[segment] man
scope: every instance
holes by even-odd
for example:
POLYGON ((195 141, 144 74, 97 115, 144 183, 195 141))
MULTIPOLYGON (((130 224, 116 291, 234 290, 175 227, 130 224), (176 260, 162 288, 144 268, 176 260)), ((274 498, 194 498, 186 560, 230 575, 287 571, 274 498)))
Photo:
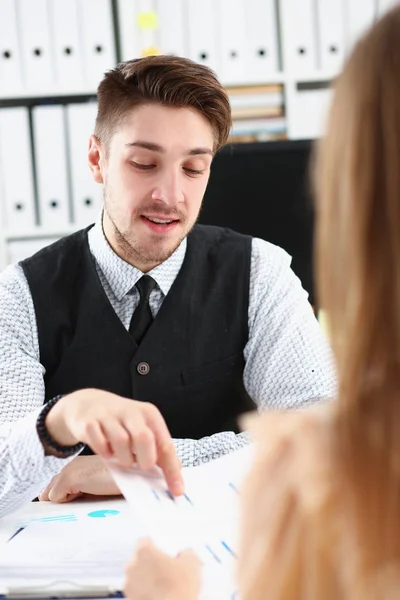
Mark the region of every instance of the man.
MULTIPOLYGON (((335 393, 335 381, 330 350, 318 326, 301 285, 289 267, 290 260, 284 251, 266 242, 214 227, 195 226, 215 153, 226 141, 231 124, 229 100, 213 72, 184 58, 161 56, 129 61, 106 74, 98 89, 98 115, 88 154, 91 173, 104 190, 104 211, 95 226, 63 239, 3 273, 0 284, 0 333, 3 343, 0 376, 2 421, 15 423, 9 426, 8 454, 0 459, 1 507, 36 495, 53 474, 54 478, 39 497, 62 502, 83 493, 109 494, 118 492, 99 456, 78 456, 62 472, 64 451, 45 463, 31 412, 40 417, 54 398, 64 395, 41 421, 41 437, 54 448, 58 444, 73 444, 83 442, 96 451, 83 434, 63 435, 71 395, 80 398, 94 388, 105 394, 134 399, 137 410, 143 400, 157 407, 166 421, 182 464, 194 465, 245 445, 246 435, 238 433, 237 416, 249 409, 298 407, 335 393), (49 431, 56 406, 61 426, 49 431), (23 462, 29 456, 35 457, 31 468, 23 462)), ((129 463, 143 432, 133 440, 134 450, 125 455, 131 434, 124 425, 111 435, 104 414, 95 434, 124 446, 125 463, 129 463)), ((177 473, 171 452, 164 471, 177 473)), ((153 451, 151 463, 159 456, 153 451)))

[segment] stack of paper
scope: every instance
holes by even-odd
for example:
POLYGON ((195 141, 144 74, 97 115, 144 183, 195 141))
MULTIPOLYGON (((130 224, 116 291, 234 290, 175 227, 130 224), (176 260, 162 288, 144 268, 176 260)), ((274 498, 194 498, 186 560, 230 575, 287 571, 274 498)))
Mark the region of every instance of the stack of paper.
MULTIPOLYGON (((84 591, 87 589, 120 590, 124 579, 124 565, 131 558, 136 542, 145 534, 124 500, 114 500, 69 505, 68 510, 46 503, 35 504, 15 521, 15 526, 24 528, 7 543, 0 546, 0 595, 16 589, 27 590, 43 589, 45 593, 50 588, 54 591, 60 590, 73 592, 78 588, 84 591)), ((8 525, 9 531, 11 518, 8 525)))
POLYGON ((240 451, 198 467, 184 469, 185 495, 176 499, 170 495, 160 471, 156 469, 146 474, 137 470, 112 469, 112 473, 127 501, 115 500, 57 506, 46 503, 32 505, 29 510, 16 516, 15 525, 23 528, 11 541, 0 546, 0 595, 15 590, 43 593, 41 597, 56 597, 60 592, 73 595, 79 591, 82 596, 99 592, 100 596, 123 588, 125 565, 132 556, 137 539, 150 536, 159 548, 172 555, 184 549, 191 549, 198 554, 203 566, 203 584, 202 600, 231 600, 235 592, 234 577, 237 548, 237 536, 239 517, 239 488, 251 461, 252 448, 246 447, 240 451))

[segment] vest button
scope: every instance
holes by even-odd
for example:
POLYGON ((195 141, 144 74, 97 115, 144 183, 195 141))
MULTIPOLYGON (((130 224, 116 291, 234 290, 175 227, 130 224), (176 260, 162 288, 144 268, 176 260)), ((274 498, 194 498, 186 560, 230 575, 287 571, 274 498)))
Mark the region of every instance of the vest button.
POLYGON ((149 373, 150 369, 150 367, 148 363, 146 362, 140 362, 137 366, 137 372, 141 375, 146 375, 149 373))

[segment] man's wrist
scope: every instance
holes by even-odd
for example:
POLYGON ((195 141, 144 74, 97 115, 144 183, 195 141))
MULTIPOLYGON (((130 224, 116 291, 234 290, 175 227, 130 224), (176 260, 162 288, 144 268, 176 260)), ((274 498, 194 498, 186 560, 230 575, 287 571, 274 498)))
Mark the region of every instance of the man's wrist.
POLYGON ((57 396, 47 402, 38 417, 36 426, 39 438, 42 443, 46 453, 60 457, 66 457, 71 456, 82 450, 85 445, 74 438, 65 426, 62 418, 60 418, 62 413, 61 407, 58 403, 62 400, 62 396, 57 396))

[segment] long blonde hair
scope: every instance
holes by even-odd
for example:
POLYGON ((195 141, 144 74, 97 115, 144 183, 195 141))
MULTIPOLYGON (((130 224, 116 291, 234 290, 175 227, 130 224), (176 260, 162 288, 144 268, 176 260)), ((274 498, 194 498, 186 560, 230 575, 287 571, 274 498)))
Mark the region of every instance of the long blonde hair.
POLYGON ((357 44, 337 82, 325 136, 317 145, 315 160, 315 179, 317 219, 315 248, 319 303, 327 312, 339 376, 339 395, 332 411, 314 427, 315 417, 309 413, 300 419, 298 414, 262 417, 258 425, 258 454, 244 496, 242 547, 239 578, 244 600, 337 600, 395 599, 400 596, 400 6, 378 21, 357 44), (270 443, 279 428, 279 443, 273 448, 270 443))
POLYGON ((400 562, 400 6, 387 14, 358 43, 337 83, 326 135, 318 146, 315 175, 317 211, 316 246, 317 279, 320 305, 327 311, 339 375, 339 438, 338 475, 344 477, 344 489, 349 491, 349 524, 354 523, 355 531, 362 554, 360 568, 364 570, 391 561, 400 562))

